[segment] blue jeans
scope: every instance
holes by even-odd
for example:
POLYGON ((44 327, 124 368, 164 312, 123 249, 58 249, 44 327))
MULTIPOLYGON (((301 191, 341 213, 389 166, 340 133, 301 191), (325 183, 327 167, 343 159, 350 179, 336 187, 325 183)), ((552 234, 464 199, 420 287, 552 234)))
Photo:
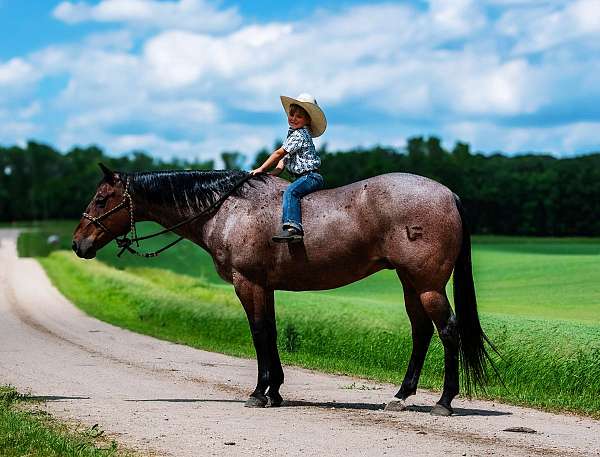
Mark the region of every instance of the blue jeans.
POLYGON ((322 176, 316 172, 312 172, 302 176, 289 185, 285 191, 283 197, 283 208, 282 223, 283 227, 292 227, 297 229, 302 232, 301 213, 301 198, 310 193, 318 190, 322 188, 324 183, 322 176))

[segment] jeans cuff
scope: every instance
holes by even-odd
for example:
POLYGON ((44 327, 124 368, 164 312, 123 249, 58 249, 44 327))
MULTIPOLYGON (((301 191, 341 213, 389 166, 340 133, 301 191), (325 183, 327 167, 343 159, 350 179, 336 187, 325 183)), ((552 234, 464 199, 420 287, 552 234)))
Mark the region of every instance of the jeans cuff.
POLYGON ((303 232, 303 230, 302 225, 293 221, 287 221, 282 223, 283 228, 290 227, 294 228, 299 231, 302 232, 303 232))

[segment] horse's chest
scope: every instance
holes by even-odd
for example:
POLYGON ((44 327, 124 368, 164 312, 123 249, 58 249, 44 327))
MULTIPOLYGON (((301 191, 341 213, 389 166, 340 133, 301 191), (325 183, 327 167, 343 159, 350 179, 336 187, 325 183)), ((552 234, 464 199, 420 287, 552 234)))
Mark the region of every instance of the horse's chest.
POLYGON ((229 282, 232 282, 232 276, 231 257, 229 251, 222 249, 217 249, 213 251, 213 261, 218 274, 223 279, 229 282))

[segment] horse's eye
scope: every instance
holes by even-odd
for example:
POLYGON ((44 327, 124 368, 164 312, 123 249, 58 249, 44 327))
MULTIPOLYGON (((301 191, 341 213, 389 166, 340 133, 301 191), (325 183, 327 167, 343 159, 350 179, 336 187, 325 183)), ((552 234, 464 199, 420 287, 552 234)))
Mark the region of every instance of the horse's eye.
POLYGON ((107 196, 98 196, 96 199, 96 205, 101 208, 104 208, 106 205, 107 200, 107 196))

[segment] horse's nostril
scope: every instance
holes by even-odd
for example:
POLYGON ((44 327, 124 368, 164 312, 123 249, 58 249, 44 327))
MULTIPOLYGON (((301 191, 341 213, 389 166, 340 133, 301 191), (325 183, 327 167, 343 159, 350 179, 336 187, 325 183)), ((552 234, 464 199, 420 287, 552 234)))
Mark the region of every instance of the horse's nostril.
POLYGON ((72 249, 75 253, 77 250, 77 245, 76 241, 73 241, 72 244, 72 249))

